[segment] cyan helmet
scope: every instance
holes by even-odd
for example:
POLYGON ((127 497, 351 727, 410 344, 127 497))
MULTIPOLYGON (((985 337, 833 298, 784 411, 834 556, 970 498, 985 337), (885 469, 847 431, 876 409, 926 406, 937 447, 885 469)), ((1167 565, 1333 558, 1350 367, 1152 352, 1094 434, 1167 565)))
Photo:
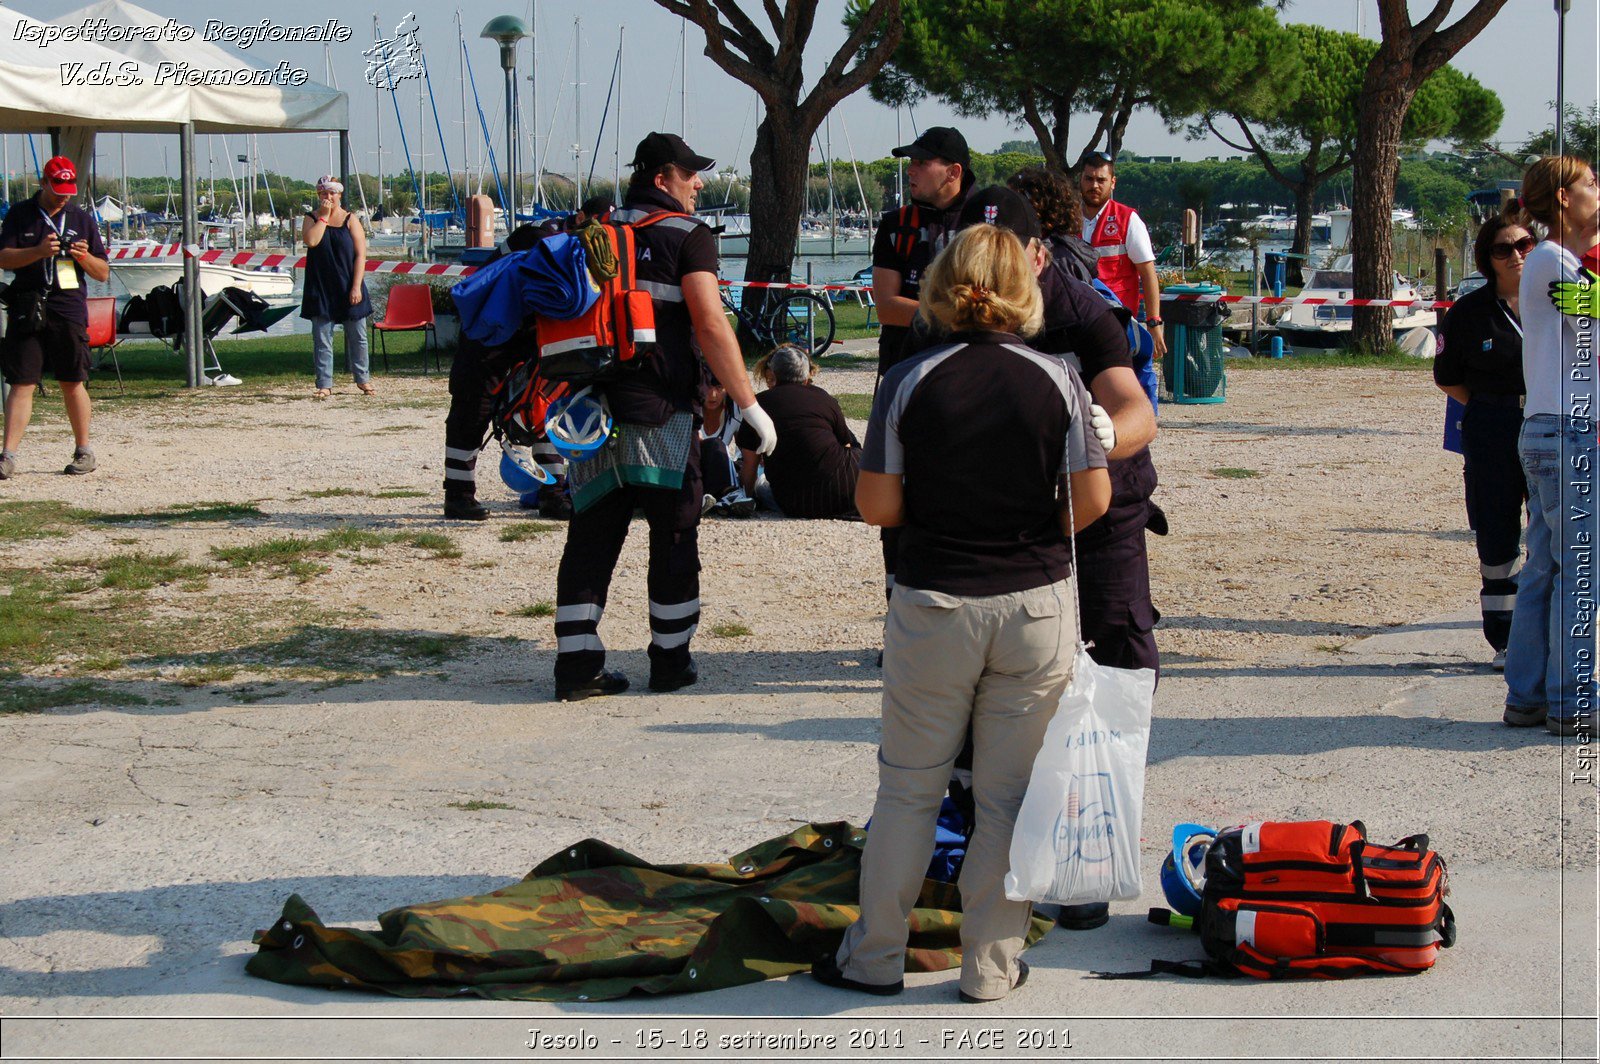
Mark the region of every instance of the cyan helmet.
POLYGON ((1169 905, 1174 911, 1190 917, 1196 917, 1200 914, 1202 893, 1204 887, 1206 855, 1217 834, 1217 829, 1190 823, 1181 823, 1174 828, 1172 849, 1163 861, 1160 872, 1160 882, 1169 905))
POLYGON ((508 488, 519 494, 538 491, 541 487, 555 483, 555 477, 533 459, 530 448, 511 446, 502 441, 502 455, 499 466, 500 476, 508 488))
POLYGON ((569 462, 581 462, 592 458, 610 437, 613 429, 613 421, 603 398, 595 395, 587 387, 569 396, 556 400, 549 408, 545 429, 549 441, 556 451, 569 462))

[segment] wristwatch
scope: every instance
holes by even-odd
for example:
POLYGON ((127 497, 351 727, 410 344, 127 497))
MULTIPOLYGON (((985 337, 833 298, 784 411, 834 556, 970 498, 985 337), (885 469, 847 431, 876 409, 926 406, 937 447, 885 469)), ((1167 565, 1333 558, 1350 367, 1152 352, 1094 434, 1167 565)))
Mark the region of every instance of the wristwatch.
POLYGON ((1148 326, 1161 326, 1164 324, 1162 319, 1158 317, 1150 317, 1145 320, 1145 324, 1148 326))

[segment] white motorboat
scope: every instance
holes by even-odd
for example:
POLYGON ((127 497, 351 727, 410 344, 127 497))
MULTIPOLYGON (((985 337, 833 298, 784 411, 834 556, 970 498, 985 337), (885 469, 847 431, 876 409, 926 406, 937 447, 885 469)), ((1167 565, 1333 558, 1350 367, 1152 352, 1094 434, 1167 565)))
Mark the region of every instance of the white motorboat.
MULTIPOLYGON (((1278 331, 1291 346, 1318 347, 1338 347, 1345 343, 1353 327, 1354 308, 1347 305, 1310 305, 1294 304, 1274 322, 1278 331)), ((1351 257, 1346 255, 1337 259, 1332 268, 1308 271, 1300 297, 1314 297, 1346 302, 1353 297, 1353 277, 1351 257)), ((1396 337, 1416 329, 1436 327, 1438 315, 1435 310, 1412 305, 1391 307, 1396 337)), ((1421 300, 1420 293, 1415 282, 1395 272, 1391 298, 1397 300, 1421 300)))
MULTIPOLYGON (((295 279, 292 272, 281 269, 252 269, 214 263, 200 263, 199 270, 202 291, 213 294, 227 287, 243 288, 267 300, 287 298, 293 294, 295 279)), ((174 286, 184 277, 183 259, 177 257, 161 259, 143 259, 113 260, 110 271, 124 286, 131 295, 145 296, 160 285, 174 286)))

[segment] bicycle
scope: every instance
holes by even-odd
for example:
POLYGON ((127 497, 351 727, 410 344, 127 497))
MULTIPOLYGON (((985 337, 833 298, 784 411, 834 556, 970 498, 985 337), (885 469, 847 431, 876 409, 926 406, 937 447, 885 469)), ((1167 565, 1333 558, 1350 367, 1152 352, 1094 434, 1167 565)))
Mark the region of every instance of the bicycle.
POLYGON ((742 299, 735 300, 732 287, 718 286, 725 310, 745 329, 764 351, 786 343, 793 343, 806 349, 813 358, 826 354, 832 345, 837 326, 829 300, 809 291, 791 290, 772 293, 765 302, 765 309, 758 315, 743 308, 742 299))

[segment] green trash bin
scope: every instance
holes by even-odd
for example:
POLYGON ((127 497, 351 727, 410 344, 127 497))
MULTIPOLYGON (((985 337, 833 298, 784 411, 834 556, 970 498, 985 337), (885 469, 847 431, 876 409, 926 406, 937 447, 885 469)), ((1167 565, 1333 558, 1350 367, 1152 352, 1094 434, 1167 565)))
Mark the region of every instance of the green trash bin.
MULTIPOLYGON (((1163 366, 1164 399, 1179 404, 1219 403, 1225 400, 1225 343, 1223 329, 1228 313, 1226 305, 1220 302, 1162 301, 1169 351, 1163 366)), ((1221 295, 1223 287, 1213 284, 1169 285, 1162 295, 1221 295)))

